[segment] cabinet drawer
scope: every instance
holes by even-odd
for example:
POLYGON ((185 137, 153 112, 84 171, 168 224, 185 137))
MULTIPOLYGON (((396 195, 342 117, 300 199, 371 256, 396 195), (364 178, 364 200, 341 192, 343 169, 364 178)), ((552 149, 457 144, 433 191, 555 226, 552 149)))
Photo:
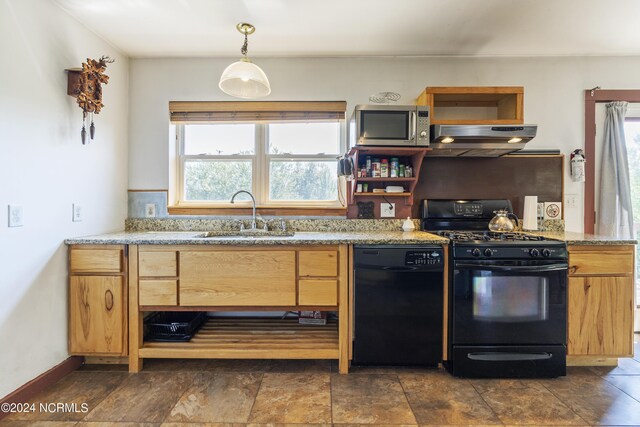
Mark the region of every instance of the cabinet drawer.
POLYGON ((295 251, 262 250, 258 251, 180 251, 180 306, 294 306, 296 299, 295 251))
POLYGON ((299 284, 298 305, 316 306, 336 306, 338 302, 337 293, 337 280, 319 280, 307 279, 305 280, 300 280, 299 284))
POLYGON ((78 273, 86 272, 105 273, 116 273, 122 271, 122 249, 72 249, 70 256, 70 266, 71 272, 78 273))
POLYGON ((605 249, 601 251, 569 251, 569 275, 629 275, 633 273, 633 267, 634 261, 633 256, 633 252, 621 251, 608 251, 605 249))
POLYGON ((177 305, 177 280, 140 280, 139 285, 139 305, 160 305, 173 306, 177 305))
POLYGON ((337 251, 299 251, 298 268, 298 274, 302 277, 336 277, 338 272, 337 251))
POLYGON ((177 256, 175 251, 167 251, 165 252, 140 252, 139 257, 139 275, 142 277, 172 277, 177 276, 177 256))

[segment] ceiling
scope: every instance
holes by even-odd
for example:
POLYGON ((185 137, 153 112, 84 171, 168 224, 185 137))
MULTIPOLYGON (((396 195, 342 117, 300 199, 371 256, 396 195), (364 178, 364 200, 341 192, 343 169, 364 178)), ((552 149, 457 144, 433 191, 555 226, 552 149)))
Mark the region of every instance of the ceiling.
POLYGON ((640 0, 326 0, 51 0, 69 14, 126 54, 133 57, 199 57, 212 56, 237 57, 244 38, 235 28, 236 23, 246 21, 256 26, 257 30, 249 39, 249 57, 296 56, 312 57, 333 56, 427 56, 431 55, 488 56, 640 55, 640 32, 637 28, 640 14, 640 0))

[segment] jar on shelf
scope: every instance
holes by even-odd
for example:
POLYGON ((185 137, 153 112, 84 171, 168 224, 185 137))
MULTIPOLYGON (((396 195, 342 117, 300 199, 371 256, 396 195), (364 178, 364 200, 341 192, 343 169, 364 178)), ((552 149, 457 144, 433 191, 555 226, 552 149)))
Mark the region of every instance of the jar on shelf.
POLYGON ((381 160, 380 173, 380 177, 384 178, 388 178, 389 176, 389 166, 388 159, 384 158, 381 160))
POLYGON ((398 177, 399 167, 399 159, 396 157, 392 157, 394 158, 391 158, 390 168, 389 175, 392 179, 398 177))

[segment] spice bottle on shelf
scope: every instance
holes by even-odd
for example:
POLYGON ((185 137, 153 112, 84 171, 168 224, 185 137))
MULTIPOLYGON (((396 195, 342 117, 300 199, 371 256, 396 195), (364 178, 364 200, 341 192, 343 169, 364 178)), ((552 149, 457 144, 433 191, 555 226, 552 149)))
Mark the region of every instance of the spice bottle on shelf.
POLYGON ((411 166, 409 165, 408 164, 405 168, 405 177, 412 177, 413 175, 413 171, 411 166))
POLYGON ((405 177, 405 166, 404 164, 400 164, 399 166, 398 177, 405 177))
POLYGON ((384 178, 388 178, 389 176, 389 166, 388 159, 384 158, 381 160, 380 173, 380 177, 384 178))
POLYGON ((372 168, 372 165, 371 156, 366 156, 365 166, 366 172, 365 178, 366 177, 370 177, 372 176, 371 172, 372 168))
POLYGON ((399 158, 395 157, 391 159, 389 176, 392 178, 398 177, 399 158))
POLYGON ((380 159, 378 158, 374 158, 372 159, 371 170, 372 172, 371 177, 380 177, 380 170, 381 166, 380 159))

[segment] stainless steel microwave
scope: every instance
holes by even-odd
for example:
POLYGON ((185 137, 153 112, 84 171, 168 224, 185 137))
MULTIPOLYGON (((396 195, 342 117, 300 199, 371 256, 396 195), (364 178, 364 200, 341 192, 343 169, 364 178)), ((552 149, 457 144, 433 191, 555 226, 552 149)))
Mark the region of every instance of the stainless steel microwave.
POLYGON ((429 146, 430 138, 430 112, 428 106, 402 105, 356 105, 349 124, 350 146, 358 145, 389 146, 429 146))

